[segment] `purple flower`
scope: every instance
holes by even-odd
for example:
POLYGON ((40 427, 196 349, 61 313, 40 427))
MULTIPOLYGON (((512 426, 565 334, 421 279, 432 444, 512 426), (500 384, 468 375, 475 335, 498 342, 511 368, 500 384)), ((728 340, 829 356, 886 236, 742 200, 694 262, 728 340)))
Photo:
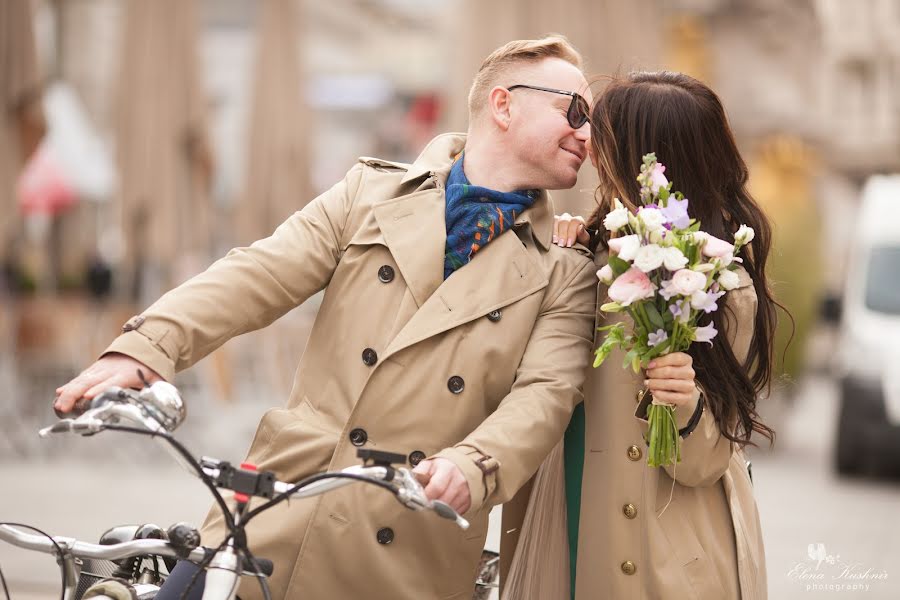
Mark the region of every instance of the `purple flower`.
POLYGON ((691 312, 691 306, 688 299, 678 299, 673 305, 669 305, 668 309, 679 322, 684 323, 688 322, 690 320, 691 312))
POLYGON ((667 333, 662 329, 658 329, 657 331, 649 334, 648 337, 648 345, 652 347, 656 346, 664 342, 668 339, 667 333))
POLYGON ((674 317, 678 317, 682 315, 682 309, 683 301, 679 300, 674 304, 673 304, 668 307, 670 312, 672 313, 674 317))
POLYGON ((708 314, 717 310, 718 309, 717 300, 726 293, 724 292, 705 292, 701 290, 691 294, 691 305, 694 309, 701 310, 708 314))
POLYGON ((667 222, 671 223, 674 227, 681 229, 689 226, 690 220, 688 213, 688 199, 678 200, 672 195, 668 200, 666 207, 660 209, 667 222))
POLYGON ((717 335, 718 331, 714 327, 713 323, 710 323, 702 327, 698 327, 695 331, 693 336, 693 340, 699 342, 706 342, 712 345, 712 339, 717 335))

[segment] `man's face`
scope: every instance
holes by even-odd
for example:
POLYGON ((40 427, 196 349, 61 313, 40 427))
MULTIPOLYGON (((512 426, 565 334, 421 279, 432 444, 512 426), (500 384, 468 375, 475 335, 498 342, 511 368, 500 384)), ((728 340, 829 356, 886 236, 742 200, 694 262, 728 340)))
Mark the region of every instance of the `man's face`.
MULTIPOLYGON (((524 88, 516 88, 510 92, 509 104, 510 120, 507 135, 510 157, 520 161, 530 188, 549 189, 566 189, 575 186, 579 169, 587 156, 590 126, 587 122, 575 130, 570 124, 566 115, 573 98, 568 95, 524 88)), ((510 77, 509 87, 516 85, 528 85, 578 93, 591 105, 592 97, 584 76, 574 65, 558 58, 550 58, 522 68, 510 77)))

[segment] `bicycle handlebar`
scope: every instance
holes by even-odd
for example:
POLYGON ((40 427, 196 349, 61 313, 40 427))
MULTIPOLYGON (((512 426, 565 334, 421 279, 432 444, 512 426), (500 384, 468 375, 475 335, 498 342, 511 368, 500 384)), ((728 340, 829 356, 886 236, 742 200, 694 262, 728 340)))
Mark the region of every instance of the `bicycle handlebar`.
MULTIPOLYGON (((149 433, 173 440, 168 434, 184 419, 184 405, 175 387, 165 382, 157 382, 139 392, 113 387, 95 397, 86 411, 77 417, 64 419, 39 431, 43 438, 55 433, 71 432, 83 435, 92 435, 110 427, 126 424, 135 425, 149 433)), ((447 504, 429 499, 416 478, 408 469, 385 466, 351 466, 327 479, 327 474, 320 474, 316 480, 300 487, 296 484, 275 481, 272 486, 274 493, 280 495, 290 491, 291 498, 306 498, 327 492, 362 478, 389 488, 403 505, 413 510, 431 510, 440 516, 454 521, 462 530, 468 529, 469 523, 447 504)), ((205 457, 201 461, 202 471, 215 482, 219 474, 219 466, 226 463, 205 457)), ((175 453, 176 458, 186 467, 183 457, 175 453)))
POLYGON ((186 554, 176 548, 167 540, 151 539, 134 540, 108 545, 95 544, 80 541, 74 538, 59 536, 47 537, 40 535, 23 532, 10 525, 0 525, 0 539, 21 548, 49 554, 57 554, 56 544, 64 551, 81 558, 86 558, 113 561, 148 554, 188 560, 197 563, 201 562, 210 550, 203 547, 198 547, 186 554))
MULTIPOLYGON (((403 460, 403 455, 361 450, 359 456, 376 464, 350 466, 341 471, 320 473, 293 484, 276 480, 271 472, 257 473, 251 464, 236 469, 228 463, 205 457, 199 462, 170 434, 185 419, 184 405, 176 388, 166 382, 157 382, 138 391, 113 387, 92 399, 81 415, 60 421, 39 431, 42 438, 57 433, 95 434, 106 429, 119 430, 163 438, 178 461, 203 480, 221 507, 232 535, 223 546, 216 550, 199 547, 191 549, 163 540, 149 539, 128 541, 109 545, 92 544, 65 537, 52 538, 21 532, 7 525, 0 525, 0 539, 23 548, 60 555, 68 588, 73 580, 73 557, 112 560, 148 555, 185 559, 207 568, 208 584, 203 598, 232 598, 239 572, 252 573, 243 559, 251 557, 242 529, 256 514, 288 498, 308 498, 359 481, 367 482, 390 490, 403 505, 412 510, 430 510, 442 517, 453 521, 463 530, 469 529, 469 523, 451 507, 443 502, 429 499, 413 473, 405 468, 395 468, 390 464, 403 460), (216 487, 234 490, 238 503, 233 518, 216 487), (249 495, 271 498, 267 503, 246 512, 249 495), (244 540, 241 547, 234 547, 239 538, 244 540)), ((271 561, 253 559, 261 573, 253 572, 259 579, 265 595, 269 597, 263 576, 271 574, 271 561)))

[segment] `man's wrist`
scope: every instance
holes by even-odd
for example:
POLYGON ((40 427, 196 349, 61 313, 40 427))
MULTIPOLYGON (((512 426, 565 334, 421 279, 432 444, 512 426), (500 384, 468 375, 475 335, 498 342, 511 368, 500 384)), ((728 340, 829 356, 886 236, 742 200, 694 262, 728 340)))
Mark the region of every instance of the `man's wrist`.
POLYGON ((483 454, 475 448, 469 446, 462 445, 443 449, 430 458, 443 458, 451 460, 460 470, 468 483, 471 505, 467 514, 480 510, 488 497, 492 494, 496 486, 496 472, 499 468, 499 461, 483 454))

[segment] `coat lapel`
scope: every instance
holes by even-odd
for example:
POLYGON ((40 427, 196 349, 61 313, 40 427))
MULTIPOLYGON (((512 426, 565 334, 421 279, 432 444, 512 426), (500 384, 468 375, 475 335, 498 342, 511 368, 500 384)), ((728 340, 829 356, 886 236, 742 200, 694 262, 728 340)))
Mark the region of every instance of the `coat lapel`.
POLYGON ((374 208, 374 214, 385 241, 415 299, 417 306, 421 308, 426 301, 441 284, 443 279, 444 257, 446 239, 445 220, 445 204, 443 190, 438 187, 416 192, 377 204, 374 208))
MULTIPOLYGON (((491 311, 519 300, 547 286, 548 280, 531 257, 515 231, 510 230, 503 234, 476 254, 471 262, 458 270, 446 280, 440 284, 387 347, 385 358, 423 340, 485 315, 491 311)), ((443 267, 443 241, 439 263, 443 267)), ((442 270, 437 277, 442 278, 442 270)))

